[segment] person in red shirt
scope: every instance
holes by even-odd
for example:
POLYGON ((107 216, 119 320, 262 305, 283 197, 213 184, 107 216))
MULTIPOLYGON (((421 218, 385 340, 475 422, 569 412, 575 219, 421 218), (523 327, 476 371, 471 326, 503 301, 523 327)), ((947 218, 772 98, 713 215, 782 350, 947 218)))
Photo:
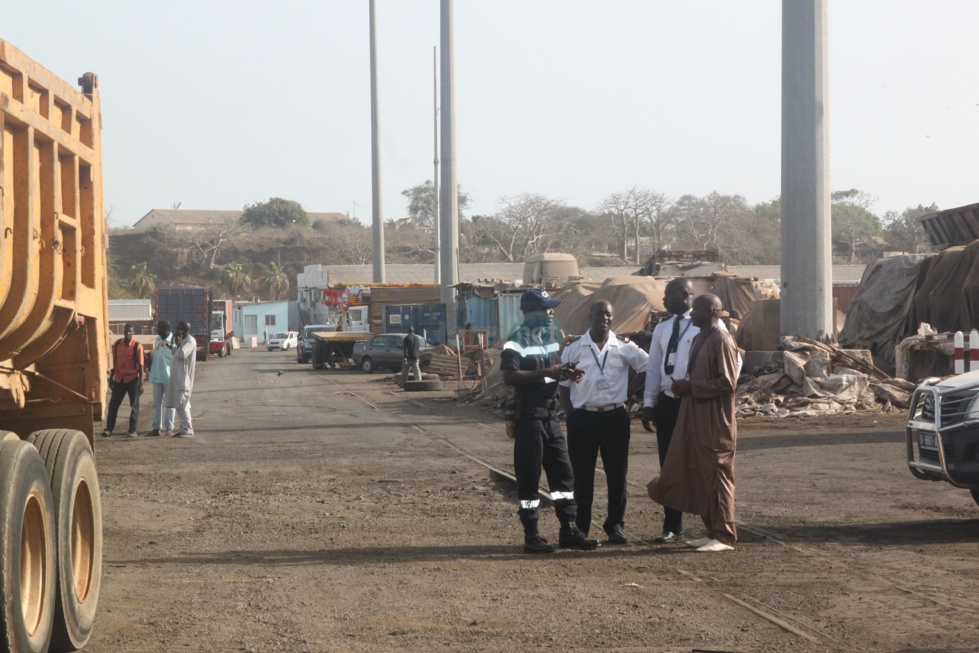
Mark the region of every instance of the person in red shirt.
POLYGON ((143 377, 144 353, 142 345, 135 341, 133 325, 127 323, 124 327, 124 337, 116 341, 112 348, 113 366, 109 373, 111 393, 105 429, 101 435, 108 438, 114 429, 118 411, 124 397, 129 396, 131 411, 128 432, 128 437, 137 437, 137 426, 139 415, 139 398, 143 390, 143 377))

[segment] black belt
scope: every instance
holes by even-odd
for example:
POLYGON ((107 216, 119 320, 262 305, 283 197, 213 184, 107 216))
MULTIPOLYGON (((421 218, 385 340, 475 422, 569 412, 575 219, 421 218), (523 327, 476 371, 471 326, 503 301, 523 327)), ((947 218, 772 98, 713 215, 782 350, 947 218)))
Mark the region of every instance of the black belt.
POLYGON ((535 409, 543 409, 552 411, 556 411, 560 409, 560 404, 558 400, 552 400, 545 402, 530 402, 524 400, 522 407, 524 411, 535 409))

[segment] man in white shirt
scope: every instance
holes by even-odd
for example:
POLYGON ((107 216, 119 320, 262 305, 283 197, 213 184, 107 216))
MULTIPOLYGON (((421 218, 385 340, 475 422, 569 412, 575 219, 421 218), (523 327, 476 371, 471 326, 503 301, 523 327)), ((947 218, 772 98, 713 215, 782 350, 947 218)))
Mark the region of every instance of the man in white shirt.
POLYGON ((585 374, 576 384, 569 379, 560 382, 559 393, 560 402, 567 415, 568 449, 574 475, 574 493, 578 506, 576 521, 578 529, 587 535, 590 528, 597 457, 601 454, 608 486, 608 514, 603 526, 610 544, 628 544, 624 529, 624 517, 627 495, 627 472, 630 435, 630 416, 624 404, 628 397, 629 367, 639 372, 646 368, 647 354, 634 343, 619 340, 611 330, 614 314, 613 308, 609 302, 602 300, 593 303, 590 313, 591 328, 577 340, 567 346, 562 353, 562 364, 572 363, 585 374))
MULTIPOLYGON (((655 426, 661 470, 665 460, 679 413, 681 400, 670 390, 674 381, 686 379, 691 343, 700 330, 692 324, 690 317, 694 294, 693 286, 689 279, 677 276, 667 284, 664 295, 664 306, 673 316, 657 324, 653 333, 646 370, 643 417, 642 421, 644 429, 651 432, 655 426)), ((657 543, 668 543, 682 540, 683 535, 682 512, 669 508, 664 508, 665 516, 662 533, 653 540, 657 543)), ((728 330, 722 320, 718 322, 718 329, 728 330)))
POLYGON ((195 436, 191 415, 191 408, 190 399, 193 387, 197 346, 196 340, 190 333, 190 326, 186 321, 180 321, 176 328, 176 337, 169 347, 173 353, 170 378, 166 395, 166 404, 168 408, 174 408, 180 424, 180 428, 173 436, 179 438, 187 438, 195 436))

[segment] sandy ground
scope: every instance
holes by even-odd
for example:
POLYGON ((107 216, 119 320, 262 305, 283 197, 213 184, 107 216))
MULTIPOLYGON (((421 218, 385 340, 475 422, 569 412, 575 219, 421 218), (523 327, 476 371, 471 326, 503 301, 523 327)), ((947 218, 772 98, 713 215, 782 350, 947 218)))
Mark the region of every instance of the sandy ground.
MULTIPOLYGON (((538 556, 523 555, 513 485, 459 451, 511 468, 512 450, 497 413, 453 402, 450 393, 404 393, 380 375, 314 370, 296 364, 294 353, 256 350, 200 365, 193 401, 197 439, 102 438, 96 443, 105 523, 104 575, 99 617, 88 649, 91 653, 145 651, 807 651, 966 651, 979 647, 975 588, 979 580, 979 509, 963 489, 915 480, 906 469, 901 413, 800 420, 752 419, 740 423, 736 476, 740 541, 734 553, 702 554, 684 546, 651 544, 661 525, 661 511, 645 497, 644 484, 658 471, 655 438, 634 421, 627 520, 630 546, 538 556)), ((558 523, 549 509, 541 522, 544 535, 556 539, 558 523)), ((149 430, 151 394, 146 394, 140 433, 149 430)), ((698 518, 687 518, 691 537, 700 537, 698 518)), ((596 520, 604 517, 604 493, 596 497, 596 520)))

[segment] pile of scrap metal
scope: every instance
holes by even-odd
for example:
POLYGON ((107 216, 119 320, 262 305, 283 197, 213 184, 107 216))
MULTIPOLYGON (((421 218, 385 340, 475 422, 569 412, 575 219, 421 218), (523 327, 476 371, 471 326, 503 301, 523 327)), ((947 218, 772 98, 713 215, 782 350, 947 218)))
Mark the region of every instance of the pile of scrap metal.
POLYGON ((869 357, 862 358, 857 352, 847 352, 831 345, 800 337, 783 336, 780 341, 781 349, 767 363, 756 369, 743 371, 737 391, 736 415, 740 418, 756 416, 796 417, 851 413, 860 410, 888 410, 892 408, 906 408, 915 385, 907 381, 891 377, 874 367, 869 357))

